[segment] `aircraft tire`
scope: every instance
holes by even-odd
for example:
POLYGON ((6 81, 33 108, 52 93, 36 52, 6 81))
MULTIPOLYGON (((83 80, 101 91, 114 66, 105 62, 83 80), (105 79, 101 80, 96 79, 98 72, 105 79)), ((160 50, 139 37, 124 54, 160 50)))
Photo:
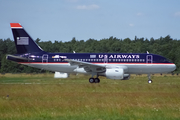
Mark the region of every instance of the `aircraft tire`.
POLYGON ((92 83, 96 82, 95 81, 95 79, 93 78, 89 78, 89 82, 92 83))
POLYGON ((153 82, 150 78, 148 81, 149 85, 150 84, 153 82))
POLYGON ((99 83, 100 81, 100 79, 98 78, 96 78, 94 79, 95 83, 99 83))

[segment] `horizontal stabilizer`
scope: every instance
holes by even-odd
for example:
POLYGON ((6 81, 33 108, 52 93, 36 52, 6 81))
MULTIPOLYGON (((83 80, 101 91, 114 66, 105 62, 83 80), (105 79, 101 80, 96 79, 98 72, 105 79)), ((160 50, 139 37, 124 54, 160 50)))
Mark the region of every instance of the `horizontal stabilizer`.
POLYGON ((32 60, 32 58, 28 58, 19 56, 11 55, 7 55, 6 58, 8 60, 12 60, 18 62, 27 62, 31 60, 32 60))

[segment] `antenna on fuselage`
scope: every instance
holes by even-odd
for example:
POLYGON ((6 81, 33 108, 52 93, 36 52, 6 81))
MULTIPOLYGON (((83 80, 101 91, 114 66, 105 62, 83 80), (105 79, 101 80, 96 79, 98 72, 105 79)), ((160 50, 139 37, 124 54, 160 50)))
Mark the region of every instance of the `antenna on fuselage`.
POLYGON ((148 54, 149 54, 148 50, 147 53, 148 54))
POLYGON ((76 53, 74 50, 73 53, 76 53))

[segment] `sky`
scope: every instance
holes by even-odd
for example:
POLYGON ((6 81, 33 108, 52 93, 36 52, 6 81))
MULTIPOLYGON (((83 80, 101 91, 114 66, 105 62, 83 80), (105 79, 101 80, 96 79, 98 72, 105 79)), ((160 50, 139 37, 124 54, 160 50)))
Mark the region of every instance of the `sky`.
POLYGON ((54 42, 55 40, 64 42, 69 41, 74 37, 78 40, 87 40, 91 38, 94 39, 99 40, 104 38, 108 38, 112 36, 121 39, 129 38, 133 40, 136 35, 139 39, 143 37, 149 39, 153 37, 155 39, 169 35, 172 37, 171 38, 180 40, 180 0, 0 0, 0 39, 5 39, 9 38, 13 40, 12 31, 11 33, 10 23, 20 23, 34 40, 39 38, 43 41, 50 41, 54 42))

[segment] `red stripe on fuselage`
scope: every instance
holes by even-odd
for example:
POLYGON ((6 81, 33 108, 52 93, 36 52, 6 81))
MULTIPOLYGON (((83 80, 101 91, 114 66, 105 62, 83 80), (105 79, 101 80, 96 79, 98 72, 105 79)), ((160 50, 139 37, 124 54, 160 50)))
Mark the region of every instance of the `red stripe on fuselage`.
MULTIPOLYGON (((91 64, 104 64, 105 66, 106 64, 126 64, 127 65, 127 64, 142 64, 142 65, 147 65, 148 64, 148 65, 151 65, 151 64, 159 64, 159 65, 162 64, 162 65, 171 65, 175 63, 91 63, 91 64)), ((67 64, 68 62, 47 62, 47 63, 44 62, 44 63, 41 62, 19 62, 19 64, 23 64, 24 63, 24 64, 67 64)), ((90 63, 90 62, 89 62, 90 63)))

